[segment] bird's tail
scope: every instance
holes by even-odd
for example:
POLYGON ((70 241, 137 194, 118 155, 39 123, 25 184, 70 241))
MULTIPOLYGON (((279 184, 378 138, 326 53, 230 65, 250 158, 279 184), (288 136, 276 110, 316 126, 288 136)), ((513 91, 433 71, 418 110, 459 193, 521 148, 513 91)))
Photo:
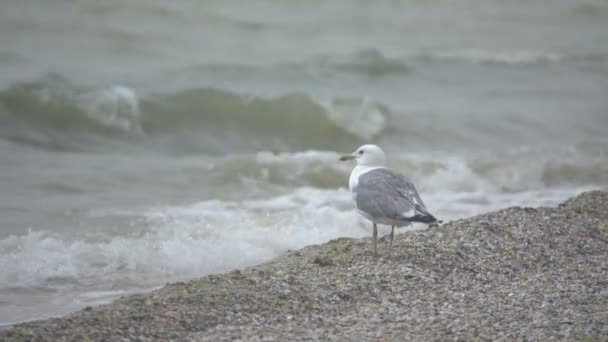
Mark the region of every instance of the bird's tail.
POLYGON ((425 215, 418 214, 410 218, 409 217, 409 221, 422 223, 429 224, 439 224, 443 222, 439 220, 432 215, 428 213, 424 214, 425 215))

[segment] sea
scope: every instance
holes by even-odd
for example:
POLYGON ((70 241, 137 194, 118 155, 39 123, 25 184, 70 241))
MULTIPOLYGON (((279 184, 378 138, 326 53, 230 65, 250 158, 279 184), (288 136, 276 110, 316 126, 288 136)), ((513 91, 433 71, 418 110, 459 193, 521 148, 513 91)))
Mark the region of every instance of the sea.
POLYGON ((352 164, 337 161, 364 143, 376 143, 386 151, 390 166, 413 179, 430 212, 445 222, 511 206, 553 206, 586 190, 608 188, 608 2, 604 0, 333 0, 329 1, 227 0, 3 0, 0 12, 0 325, 58 316, 130 294, 149 291, 165 284, 265 262, 285 252, 342 237, 371 237, 371 225, 356 213, 347 185, 352 164))

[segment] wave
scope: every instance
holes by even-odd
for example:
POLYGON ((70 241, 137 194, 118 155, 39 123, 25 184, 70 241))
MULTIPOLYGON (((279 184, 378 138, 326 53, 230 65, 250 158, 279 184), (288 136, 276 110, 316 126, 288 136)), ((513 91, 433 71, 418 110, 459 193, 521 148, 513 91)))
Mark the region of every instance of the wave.
POLYGON ((75 88, 56 76, 51 76, 42 82, 19 84, 0 92, 0 107, 1 137, 13 141, 51 149, 79 149, 84 146, 79 146, 83 139, 99 141, 96 137, 117 135, 115 133, 141 133, 139 102, 133 91, 129 87, 117 86, 99 90, 88 90, 75 88))
POLYGON ((578 16, 582 16, 587 19, 592 18, 605 18, 608 14, 608 7, 605 3, 599 2, 595 3, 591 2, 575 5, 572 9, 572 13, 578 16))
POLYGON ((471 63, 478 64, 519 65, 524 65, 548 63, 556 63, 562 61, 564 57, 554 52, 527 50, 503 51, 492 51, 481 49, 462 49, 464 50, 444 51, 440 51, 418 54, 417 59, 424 62, 440 62, 444 63, 451 62, 471 63))
POLYGON ((48 150, 75 151, 150 151, 175 154, 200 154, 249 153, 261 151, 291 152, 313 150, 349 151, 363 143, 373 142, 412 151, 452 150, 459 151, 502 150, 506 147, 554 145, 554 136, 565 130, 571 132, 559 146, 596 140, 601 127, 607 122, 593 112, 583 113, 585 120, 564 113, 557 119, 553 113, 531 115, 525 112, 508 114, 476 111, 470 113, 398 111, 371 97, 326 97, 300 92, 271 97, 253 95, 209 87, 187 89, 167 94, 145 93, 125 85, 91 88, 75 86, 59 76, 50 76, 39 81, 17 84, 0 91, 0 139, 48 150), (550 119, 553 125, 545 125, 550 119))
POLYGON ((410 69, 404 60, 397 58, 388 57, 379 50, 374 48, 368 48, 359 50, 352 54, 347 56, 325 56, 314 59, 313 63, 324 69, 342 73, 357 74, 373 78, 392 75, 397 75, 409 73, 410 69))
POLYGON ((44 148, 75 150, 99 147, 100 141, 151 144, 172 150, 201 151, 216 153, 227 151, 330 149, 353 146, 378 136, 387 127, 390 111, 385 105, 367 98, 320 98, 301 93, 269 98, 246 95, 211 88, 191 89, 172 94, 139 96, 134 89, 121 85, 92 90, 75 87, 59 77, 50 77, 44 81, 15 85, 0 93, 0 138, 44 148), (361 126, 360 122, 373 123, 361 126))
POLYGON ((194 77, 204 78, 213 75, 215 79, 258 79, 291 82, 295 79, 300 80, 310 80, 316 82, 326 82, 326 80, 349 80, 354 79, 358 82, 378 82, 388 78, 396 78, 403 79, 416 77, 416 73, 436 64, 447 64, 459 68, 464 64, 500 67, 506 66, 513 67, 529 66, 569 62, 602 63, 607 59, 602 53, 571 54, 565 55, 551 51, 521 50, 488 50, 482 49, 436 50, 410 54, 390 54, 379 49, 370 47, 343 54, 339 53, 308 56, 302 60, 279 60, 269 64, 265 62, 251 62, 205 63, 188 66, 176 71, 177 76, 187 79, 194 77))
POLYGON ((301 188, 292 193, 264 199, 241 201, 222 201, 214 200, 176 207, 155 207, 132 212, 120 210, 90 214, 106 216, 128 216, 132 219, 130 232, 122 236, 79 233, 68 236, 32 230, 23 235, 13 235, 0 240, 0 265, 3 271, 0 277, 0 289, 8 287, 43 287, 53 289, 67 286, 138 287, 143 283, 153 282, 157 284, 173 279, 217 272, 257 263, 267 260, 289 249, 301 248, 310 244, 321 243, 340 236, 366 236, 368 230, 358 224, 359 218, 353 211, 349 193, 307 188, 301 188))
MULTIPOLYGON (((354 211, 351 196, 347 191, 325 190, 301 186, 290 193, 258 199, 221 201, 211 200, 188 205, 153 207, 135 211, 120 209, 90 212, 91 217, 128 217, 130 230, 119 234, 107 235, 103 233, 82 231, 74 234, 64 235, 32 230, 23 235, 12 235, 0 240, 0 289, 23 288, 42 288, 57 292, 68 287, 72 291, 85 288, 89 291, 112 288, 134 289, 159 285, 166 281, 218 272, 263 262, 287 250, 300 248, 343 236, 356 237, 369 237, 369 224, 354 211)), ((563 188, 554 191, 532 190, 517 193, 489 194, 482 191, 471 192, 449 191, 438 192, 426 191, 422 194, 434 212, 446 220, 513 205, 552 205, 582 190, 578 188, 563 188)))
MULTIPOLYGON (((514 194, 529 191, 539 191, 549 188, 578 188, 588 186, 605 186, 608 182, 608 163, 591 155, 575 157, 568 156, 559 151, 544 155, 538 151, 534 153, 522 153, 498 158, 494 156, 476 157, 406 154, 390 154, 390 167, 404 173, 414 180, 421 192, 434 194, 453 193, 478 193, 490 196, 497 194, 514 194)), ((326 151, 307 151, 294 153, 280 153, 264 152, 223 158, 215 161, 205 170, 214 184, 225 186, 235 185, 234 193, 240 192, 240 187, 245 187, 249 191, 253 188, 271 189, 276 186, 279 191, 296 187, 311 187, 319 189, 331 189, 346 188, 348 176, 353 164, 338 162, 339 153, 326 151)))

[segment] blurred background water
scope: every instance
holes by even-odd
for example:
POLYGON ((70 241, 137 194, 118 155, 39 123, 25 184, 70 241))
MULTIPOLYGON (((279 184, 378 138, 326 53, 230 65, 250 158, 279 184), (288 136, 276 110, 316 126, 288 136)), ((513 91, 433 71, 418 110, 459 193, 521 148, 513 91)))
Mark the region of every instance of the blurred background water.
POLYGON ((259 263, 283 252, 341 236, 369 237, 369 224, 356 215, 346 187, 350 165, 337 162, 338 155, 367 142, 379 143, 388 153, 391 166, 413 177, 430 210, 445 221, 513 205, 554 205, 579 192, 608 186, 608 2, 601 0, 502 1, 498 0, 257 1, 63 0, 7 0, 0 11, 0 325, 60 314, 125 294, 151 289, 167 282, 259 263))

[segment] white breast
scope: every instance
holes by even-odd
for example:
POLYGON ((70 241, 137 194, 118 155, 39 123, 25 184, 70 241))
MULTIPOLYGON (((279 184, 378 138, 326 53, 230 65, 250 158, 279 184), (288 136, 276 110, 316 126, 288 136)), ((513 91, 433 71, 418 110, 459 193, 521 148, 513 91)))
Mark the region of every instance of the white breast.
POLYGON ((372 166, 374 167, 366 166, 362 166, 358 165, 353 168, 353 169, 349 178, 349 189, 352 193, 354 189, 358 184, 359 178, 359 177, 368 172, 377 169, 383 168, 385 167, 377 166, 372 166))

